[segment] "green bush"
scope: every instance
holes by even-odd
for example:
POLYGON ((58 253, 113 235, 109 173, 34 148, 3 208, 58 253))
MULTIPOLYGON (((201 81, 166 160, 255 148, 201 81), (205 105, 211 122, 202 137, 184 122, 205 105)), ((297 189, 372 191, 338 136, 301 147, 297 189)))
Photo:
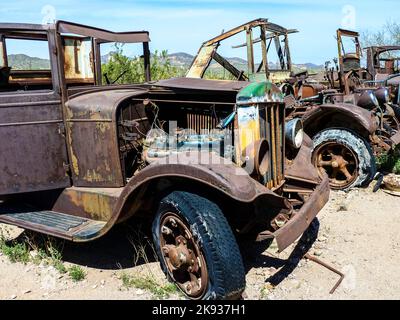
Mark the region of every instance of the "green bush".
POLYGON ((146 290, 153 294, 154 297, 161 299, 169 298, 171 294, 178 293, 177 287, 172 283, 168 283, 164 285, 159 284, 153 277, 148 275, 146 276, 132 276, 125 273, 122 273, 121 277, 122 283, 124 287, 129 288, 134 287, 134 288, 146 290))
MULTIPOLYGON (((115 51, 111 53, 111 56, 108 62, 102 65, 102 74, 107 76, 107 77, 111 83, 122 84, 129 84, 145 82, 144 62, 142 57, 136 57, 130 58, 123 54, 123 44, 115 44, 115 51)), ((154 54, 151 55, 150 63, 151 69, 151 80, 158 80, 176 77, 183 76, 185 72, 184 68, 179 68, 171 65, 171 63, 168 57, 168 52, 164 50, 160 52, 156 50, 154 54)), ((103 77, 103 82, 105 85, 105 80, 103 77)))
POLYGON ((30 258, 29 250, 28 246, 24 243, 21 243, 13 242, 9 244, 6 242, 2 240, 0 243, 0 250, 4 255, 8 257, 11 262, 21 262, 25 264, 29 262, 30 258))
POLYGON ((86 276, 86 272, 79 266, 74 265, 68 269, 68 273, 71 279, 76 282, 83 280, 86 276))
POLYGON ((389 173, 400 174, 400 147, 396 147, 396 148, 392 153, 388 154, 384 154, 378 157, 377 156, 377 161, 378 169, 382 172, 389 173))

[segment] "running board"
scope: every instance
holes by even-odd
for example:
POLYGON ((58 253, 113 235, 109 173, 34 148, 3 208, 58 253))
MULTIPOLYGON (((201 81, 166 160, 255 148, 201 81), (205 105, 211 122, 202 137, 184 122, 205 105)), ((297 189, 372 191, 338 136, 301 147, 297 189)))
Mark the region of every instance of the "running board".
POLYGON ((22 228, 31 230, 69 240, 82 241, 95 237, 101 230, 105 226, 106 222, 92 220, 84 218, 65 214, 53 211, 45 210, 37 210, 31 207, 19 205, 15 205, 11 206, 4 203, 0 203, 0 223, 4 223, 14 225, 22 228))

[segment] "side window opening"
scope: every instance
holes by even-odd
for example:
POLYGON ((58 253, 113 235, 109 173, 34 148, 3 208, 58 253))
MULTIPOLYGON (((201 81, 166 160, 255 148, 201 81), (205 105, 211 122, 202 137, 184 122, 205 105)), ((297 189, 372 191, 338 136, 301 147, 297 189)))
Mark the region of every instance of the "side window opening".
POLYGON ((104 42, 100 44, 101 76, 101 81, 103 85, 108 84, 124 84, 141 83, 145 82, 145 75, 143 59, 143 43, 128 43, 104 42))
POLYGON ((41 39, 9 38, 6 35, 0 43, 0 52, 3 52, 0 61, 1 66, 0 85, 0 91, 20 91, 53 89, 49 49, 47 40, 41 39))

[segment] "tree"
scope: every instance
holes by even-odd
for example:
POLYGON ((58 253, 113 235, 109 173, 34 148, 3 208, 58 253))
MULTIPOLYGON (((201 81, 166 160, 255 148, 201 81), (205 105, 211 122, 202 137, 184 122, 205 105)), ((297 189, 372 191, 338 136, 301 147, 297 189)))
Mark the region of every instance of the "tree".
POLYGON ((400 24, 396 22, 392 21, 387 21, 381 30, 375 32, 367 31, 363 32, 361 36, 363 45, 364 47, 373 46, 396 45, 400 45, 400 24))
MULTIPOLYGON (((122 84, 143 83, 145 79, 144 65, 143 58, 139 56, 131 58, 123 54, 123 48, 124 44, 115 44, 115 51, 111 53, 108 62, 102 65, 102 74, 108 78, 111 83, 122 84)), ((151 56, 150 62, 151 68, 151 74, 152 80, 159 80, 182 76, 185 73, 183 69, 171 65, 167 51, 163 50, 160 52, 156 50, 151 56)), ((105 79, 103 79, 104 83, 105 79)))

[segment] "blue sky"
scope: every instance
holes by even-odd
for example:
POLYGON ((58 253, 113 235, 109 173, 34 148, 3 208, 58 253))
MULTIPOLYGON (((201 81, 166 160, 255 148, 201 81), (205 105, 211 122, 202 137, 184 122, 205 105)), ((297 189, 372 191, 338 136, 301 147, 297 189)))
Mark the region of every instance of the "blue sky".
POLYGON ((239 24, 262 17, 289 28, 296 28, 301 32, 291 36, 292 58, 295 63, 312 62, 322 64, 336 55, 335 30, 339 27, 353 26, 357 31, 381 29, 385 22, 389 20, 396 21, 400 20, 400 12, 397 8, 398 0, 327 0, 297 0, 250 0, 246 1, 234 0, 175 0, 171 1, 153 0, 117 0, 113 1, 97 0, 82 1, 74 0, 38 0, 24 1, 20 0, 8 1, 3 0, 0 6, 0 22, 20 22, 41 23, 46 16, 52 17, 55 12, 56 19, 67 20, 109 29, 115 31, 146 30, 150 31, 152 49, 167 49, 170 53, 183 51, 194 55, 203 41, 220 33, 223 29, 227 30, 239 24))

